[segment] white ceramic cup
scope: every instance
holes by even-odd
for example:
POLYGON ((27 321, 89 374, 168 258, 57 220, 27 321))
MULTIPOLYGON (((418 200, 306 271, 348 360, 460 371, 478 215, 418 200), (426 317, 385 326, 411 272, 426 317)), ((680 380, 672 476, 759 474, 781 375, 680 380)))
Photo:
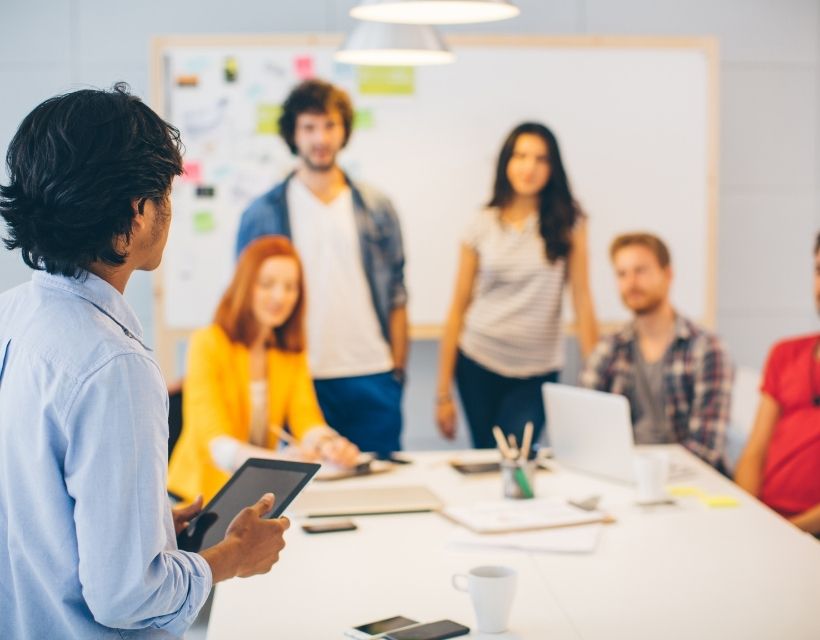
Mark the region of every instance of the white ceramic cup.
POLYGON ((470 594, 476 617, 478 631, 484 633, 500 633, 506 631, 517 582, 517 572, 512 568, 501 566, 479 566, 470 570, 468 574, 457 574, 452 577, 452 584, 456 589, 470 594))
POLYGON ((649 503, 662 501, 669 498, 665 488, 668 479, 669 467, 669 459, 667 454, 663 452, 645 452, 636 454, 634 461, 634 468, 637 487, 637 502, 642 503, 649 503))

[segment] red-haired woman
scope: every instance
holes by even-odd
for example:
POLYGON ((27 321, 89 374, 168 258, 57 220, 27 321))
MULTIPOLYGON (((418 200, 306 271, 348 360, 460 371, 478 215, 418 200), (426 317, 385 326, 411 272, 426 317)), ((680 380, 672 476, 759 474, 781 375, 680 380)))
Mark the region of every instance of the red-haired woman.
POLYGON ((300 259, 288 239, 280 236, 267 236, 250 243, 240 257, 235 274, 218 307, 213 324, 197 331, 191 336, 183 397, 183 430, 170 461, 169 490, 190 501, 201 494, 207 502, 248 457, 284 457, 275 453, 285 424, 299 443, 286 454, 305 459, 321 459, 341 465, 354 465, 359 453, 356 447, 327 426, 317 402, 306 359, 304 328, 305 297, 300 259))

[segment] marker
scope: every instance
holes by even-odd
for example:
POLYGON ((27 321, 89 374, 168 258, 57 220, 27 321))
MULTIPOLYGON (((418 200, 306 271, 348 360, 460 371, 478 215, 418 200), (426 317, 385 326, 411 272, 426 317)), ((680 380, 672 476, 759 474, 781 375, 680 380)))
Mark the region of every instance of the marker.
POLYGON ((534 494, 532 490, 522 467, 517 465, 515 472, 515 477, 518 484, 522 492, 524 498, 533 498, 534 494))

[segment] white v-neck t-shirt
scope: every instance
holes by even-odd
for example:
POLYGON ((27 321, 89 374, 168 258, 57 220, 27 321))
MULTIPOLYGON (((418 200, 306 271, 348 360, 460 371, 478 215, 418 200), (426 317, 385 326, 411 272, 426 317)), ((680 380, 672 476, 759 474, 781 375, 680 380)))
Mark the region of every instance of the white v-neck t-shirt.
POLYGON ((321 379, 366 375, 391 371, 393 366, 390 349, 382 333, 363 266, 360 242, 356 224, 351 190, 347 186, 331 203, 324 203, 296 176, 288 183, 287 200, 293 241, 302 259, 307 295, 307 331, 309 364, 314 378, 321 379))

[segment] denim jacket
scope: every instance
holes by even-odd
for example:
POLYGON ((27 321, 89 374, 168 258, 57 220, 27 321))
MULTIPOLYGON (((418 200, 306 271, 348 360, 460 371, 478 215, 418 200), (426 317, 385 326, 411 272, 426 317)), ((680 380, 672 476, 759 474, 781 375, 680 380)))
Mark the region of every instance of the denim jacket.
MULTIPOLYGON (((364 270, 382 332, 386 341, 390 344, 389 318, 391 310, 407 305, 407 293, 404 281, 404 255, 399 220, 389 200, 381 193, 365 185, 352 182, 346 174, 345 179, 351 190, 364 270)), ((285 180, 251 203, 241 216, 236 246, 236 256, 253 240, 263 235, 282 235, 292 238, 287 199, 287 187, 294 175, 292 172, 285 180)))

